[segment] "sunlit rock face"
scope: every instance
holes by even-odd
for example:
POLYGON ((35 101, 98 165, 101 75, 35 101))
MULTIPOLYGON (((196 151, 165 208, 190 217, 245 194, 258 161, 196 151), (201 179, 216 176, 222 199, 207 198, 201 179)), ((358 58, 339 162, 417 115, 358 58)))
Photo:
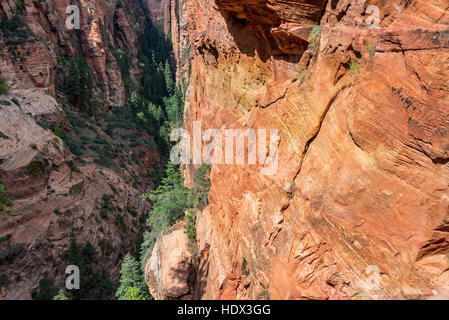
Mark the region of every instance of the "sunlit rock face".
MULTIPOLYGON (((247 299, 258 298, 289 299, 422 298, 446 295, 448 282, 449 224, 449 116, 449 15, 447 1, 335 1, 278 1, 188 0, 187 5, 190 23, 190 37, 194 54, 189 95, 187 100, 185 128, 192 134, 194 121, 201 121, 202 129, 246 128, 279 130, 280 140, 278 147, 279 165, 277 173, 269 176, 260 176, 260 165, 212 165, 209 205, 197 218, 198 257, 199 257, 195 298, 208 299, 247 299), (369 4, 380 7, 380 28, 372 28, 371 13, 366 13, 369 4), (320 36, 316 42, 312 40, 317 32, 320 36)), ((186 173, 188 180, 195 172, 191 164, 186 173)))

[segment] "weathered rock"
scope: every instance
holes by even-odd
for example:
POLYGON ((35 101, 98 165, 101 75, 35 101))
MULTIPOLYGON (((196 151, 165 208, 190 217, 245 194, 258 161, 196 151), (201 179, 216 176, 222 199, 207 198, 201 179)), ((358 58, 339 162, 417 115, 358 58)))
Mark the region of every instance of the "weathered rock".
MULTIPOLYGON (((74 158, 59 137, 36 123, 37 119, 44 119, 58 124, 62 127, 69 126, 64 113, 54 98, 35 89, 11 90, 11 94, 0 97, 0 178, 8 193, 14 200, 13 213, 9 215, 0 211, 0 236, 2 240, 0 248, 0 256, 2 263, 0 273, 11 281, 6 288, 2 288, 0 299, 29 299, 31 294, 45 274, 54 281, 55 285, 62 288, 65 281, 65 271, 66 263, 63 257, 69 246, 72 232, 76 232, 77 242, 82 243, 89 242, 96 248, 99 264, 105 268, 113 281, 118 281, 119 269, 117 262, 122 256, 135 247, 139 230, 138 217, 149 210, 149 204, 140 201, 141 191, 129 185, 127 174, 101 167, 90 161, 80 167, 80 172, 72 171, 67 162, 74 158), (103 195, 111 195, 107 221, 99 217, 99 212, 105 202, 103 195), (133 218, 126 212, 130 207, 137 215, 133 218), (124 219, 120 223, 116 223, 119 215, 124 219)), ((130 167, 131 172, 136 168, 130 167)))
POLYGON ((195 283, 194 276, 195 276, 194 267, 193 254, 188 245, 188 240, 187 236, 184 232, 184 223, 179 223, 166 232, 156 243, 149 258, 146 263, 145 270, 146 277, 150 292, 156 299, 178 299, 192 299, 193 295, 193 284, 195 283))
MULTIPOLYGON (((194 50, 190 95, 187 104, 185 127, 192 133, 193 121, 201 121, 203 130, 210 128, 234 128, 279 129, 279 171, 273 176, 260 176, 260 165, 213 165, 211 174, 212 186, 209 198, 210 205, 198 217, 199 268, 195 299, 259 298, 268 294, 274 299, 429 298, 444 295, 448 275, 446 258, 449 253, 448 223, 449 219, 449 93, 448 86, 449 46, 447 34, 449 19, 447 2, 441 1, 377 1, 258 1, 190 0, 188 4, 191 37, 194 50), (369 4, 381 7, 381 29, 367 29, 365 9, 369 4), (309 43, 310 30, 320 23, 321 29, 320 43, 309 43)), ((187 178, 192 176, 193 166, 187 166, 187 178)))
MULTIPOLYGON (((29 299, 43 277, 48 276, 57 288, 64 288, 66 262, 63 255, 69 247, 71 233, 75 234, 78 243, 91 243, 94 247, 98 265, 113 282, 118 283, 121 256, 136 249, 142 214, 149 211, 149 203, 141 202, 140 195, 151 187, 142 178, 150 167, 159 167, 162 162, 157 150, 149 150, 143 146, 132 148, 114 145, 124 163, 110 169, 96 163, 88 151, 74 169, 74 157, 60 137, 56 136, 56 126, 66 134, 75 135, 75 131, 58 101, 64 101, 63 93, 56 93, 55 83, 61 78, 59 57, 84 54, 96 82, 104 91, 96 93, 96 99, 110 106, 122 106, 125 98, 125 87, 115 55, 119 49, 127 52, 131 62, 131 78, 141 73, 137 63, 138 37, 144 26, 144 14, 139 2, 129 1, 110 1, 24 1, 24 10, 20 13, 14 0, 0 0, 0 23, 18 16, 21 25, 28 26, 27 37, 6 36, 0 29, 0 77, 8 82, 9 95, 0 95, 0 180, 14 201, 12 215, 0 211, 0 275, 8 279, 9 284, 0 288, 0 299, 29 299), (66 7, 71 4, 78 5, 81 15, 80 30, 67 30, 66 25, 66 7), (144 159, 139 163, 130 160, 134 152, 144 159)), ((95 135, 111 144, 113 140, 97 125, 89 123, 95 135)))
POLYGON ((44 2, 24 1, 24 12, 18 14, 15 0, 0 0, 0 21, 5 21, 18 15, 31 30, 28 37, 21 36, 20 43, 7 43, 8 39, 3 39, 7 44, 0 49, 0 69, 1 77, 6 79, 11 89, 25 89, 38 87, 54 95, 55 91, 55 83, 58 76, 56 67, 60 64, 58 57, 62 55, 74 56, 81 54, 85 55, 89 66, 92 70, 94 78, 101 88, 97 93, 106 104, 113 106, 123 106, 125 97, 125 90, 119 67, 115 58, 115 50, 125 48, 131 60, 131 74, 139 73, 137 61, 137 43, 138 32, 143 30, 144 13, 137 4, 130 0, 121 1, 121 5, 127 7, 129 13, 125 13, 123 8, 118 6, 118 1, 102 1, 98 0, 87 2, 78 0, 73 2, 67 0, 61 1, 50 0, 44 2), (80 29, 66 29, 66 19, 70 16, 66 12, 68 5, 77 5, 80 11, 80 29), (118 47, 110 50, 111 45, 118 43, 118 47))

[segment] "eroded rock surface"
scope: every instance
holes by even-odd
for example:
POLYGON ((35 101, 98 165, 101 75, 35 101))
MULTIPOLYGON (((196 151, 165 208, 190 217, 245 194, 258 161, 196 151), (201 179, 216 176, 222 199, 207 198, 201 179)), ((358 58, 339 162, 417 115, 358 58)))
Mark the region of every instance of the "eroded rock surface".
POLYGON ((257 165, 212 165, 212 186, 207 207, 197 220, 199 260, 195 297, 205 299, 241 299, 267 297, 278 299, 420 298, 437 296, 446 291, 448 280, 449 228, 449 103, 449 44, 448 39, 449 19, 448 2, 440 0, 422 1, 276 1, 189 0, 190 37, 194 50, 190 93, 186 113, 186 128, 192 133, 193 121, 201 121, 202 128, 230 128, 279 129, 279 171, 273 176, 261 176, 257 165), (381 15, 380 29, 367 29, 365 9, 369 5, 379 6, 381 15), (313 43, 309 35, 315 25, 320 25, 319 43, 313 43), (373 271, 377 270, 379 286, 373 285, 373 271))
POLYGON ((188 299, 192 299, 195 280, 195 275, 193 253, 191 249, 188 245, 188 240, 187 236, 184 232, 184 224, 181 223, 174 226, 158 239, 146 264, 145 269, 145 273, 150 292, 156 299, 170 300, 174 299, 179 300, 188 299))
POLYGON ((127 52, 131 64, 130 75, 133 79, 143 71, 137 62, 138 38, 143 30, 145 15, 138 1, 30 1, 0 0, 0 77, 9 86, 9 94, 0 96, 0 180, 14 203, 11 213, 0 211, 0 299, 30 299, 32 291, 37 289, 42 278, 51 279, 57 289, 64 289, 66 261, 64 256, 69 248, 72 233, 80 244, 92 243, 99 270, 93 270, 91 275, 103 273, 113 282, 118 283, 121 257, 137 249, 137 240, 142 223, 142 215, 150 210, 150 204, 141 201, 140 195, 151 188, 146 177, 149 168, 160 166, 162 161, 158 151, 143 146, 129 147, 129 143, 116 135, 112 138, 103 132, 104 123, 94 121, 87 116, 78 121, 91 128, 82 132, 87 140, 99 139, 115 148, 117 162, 109 168, 97 162, 98 155, 86 146, 81 160, 76 159, 62 139, 61 132, 72 137, 79 128, 74 128, 66 115, 67 107, 65 96, 56 86, 62 75, 61 69, 62 57, 85 56, 96 85, 93 92, 101 110, 111 107, 124 109, 125 89, 117 56, 121 52, 127 52), (79 6, 81 19, 79 30, 66 28, 66 8, 70 5, 79 6))

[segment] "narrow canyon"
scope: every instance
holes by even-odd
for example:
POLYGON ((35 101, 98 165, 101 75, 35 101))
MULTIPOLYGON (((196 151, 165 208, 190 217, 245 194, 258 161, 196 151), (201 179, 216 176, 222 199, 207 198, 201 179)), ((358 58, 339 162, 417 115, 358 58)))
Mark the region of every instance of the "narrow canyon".
MULTIPOLYGON (((0 299, 52 298, 65 285, 65 266, 82 261, 82 294, 71 298, 112 299, 119 283, 123 283, 123 264, 131 254, 140 260, 145 289, 156 299, 241 299, 449 299, 449 2, 445 0, 77 0, 0 0, 0 269, 0 299), (204 173, 201 162, 183 161, 175 171, 169 159, 174 142, 170 134, 180 126, 193 142, 198 124, 202 131, 267 132, 267 151, 251 163, 249 151, 244 153, 244 163, 212 163, 207 170, 207 183, 199 179, 204 173), (70 4, 80 9, 80 29, 69 30, 66 23, 70 4), (272 151, 277 161, 275 173, 261 174, 272 151), (169 205, 164 202, 163 189, 175 185, 169 205), (196 202, 179 205, 181 197, 189 198, 197 194, 196 202), (278 132, 276 141, 268 132, 278 132)), ((250 149, 249 137, 237 136, 242 141, 250 149)))

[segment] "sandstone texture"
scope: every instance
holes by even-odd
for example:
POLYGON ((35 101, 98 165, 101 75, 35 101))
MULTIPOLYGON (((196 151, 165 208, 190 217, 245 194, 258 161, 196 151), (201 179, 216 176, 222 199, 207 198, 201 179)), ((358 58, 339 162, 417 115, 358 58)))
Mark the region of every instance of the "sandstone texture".
POLYGON ((187 235, 184 232, 184 223, 178 223, 169 230, 157 241, 147 262, 145 268, 146 277, 150 292, 155 299, 162 300, 183 300, 192 299, 195 281, 195 271, 193 255, 193 251, 189 248, 187 235))
MULTIPOLYGON (((21 17, 30 29, 27 36, 21 36, 10 39, 3 39, 6 45, 0 48, 0 75, 8 81, 10 88, 15 89, 37 88, 55 95, 55 80, 58 76, 57 67, 60 63, 58 56, 65 55, 72 56, 84 54, 93 73, 96 82, 100 84, 104 91, 96 94, 101 95, 105 104, 113 106, 120 106, 124 104, 125 94, 121 73, 114 56, 116 49, 121 48, 131 52, 132 66, 137 66, 138 34, 142 29, 145 17, 143 12, 136 3, 130 0, 121 1, 120 7, 117 1, 91 1, 79 0, 75 1, 63 0, 36 1, 24 0, 24 9, 21 17), (80 29, 67 29, 66 20, 71 16, 65 12, 69 5, 76 5, 80 11, 80 29)), ((0 5, 0 16, 3 21, 10 19, 17 15, 18 10, 16 0, 1 0, 0 5)))
MULTIPOLYGON (((278 147, 279 169, 275 175, 260 176, 260 165, 212 165, 209 205, 197 218, 198 261, 194 299, 356 299, 429 298, 446 296, 449 277, 449 101, 449 4, 444 0, 383 1, 315 0, 280 1, 188 0, 187 5, 193 56, 191 83, 186 109, 185 127, 192 133, 193 121, 201 121, 202 128, 233 128, 278 129, 281 136, 278 147), (366 9, 370 4, 380 7, 380 28, 368 28, 366 9)), ((190 178, 196 169, 190 164, 186 174, 190 178)), ((165 268, 161 269, 160 280, 168 275, 165 268)))

